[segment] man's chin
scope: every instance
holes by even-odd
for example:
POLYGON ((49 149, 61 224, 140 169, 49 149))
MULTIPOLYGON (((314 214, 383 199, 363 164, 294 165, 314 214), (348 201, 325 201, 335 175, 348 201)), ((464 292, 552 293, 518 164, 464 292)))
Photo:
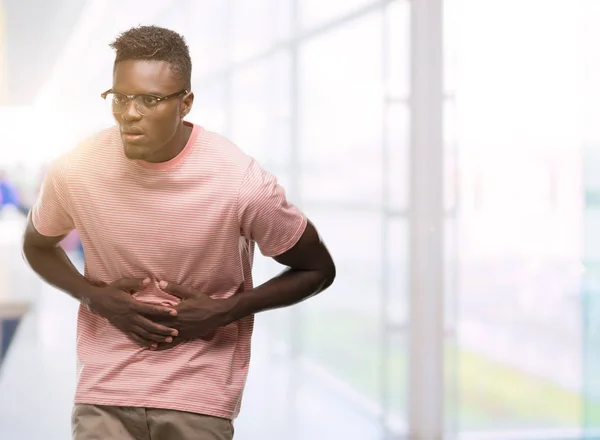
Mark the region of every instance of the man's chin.
POLYGON ((150 155, 151 150, 147 147, 141 145, 125 143, 124 146, 124 153, 127 158, 131 160, 146 160, 150 155))

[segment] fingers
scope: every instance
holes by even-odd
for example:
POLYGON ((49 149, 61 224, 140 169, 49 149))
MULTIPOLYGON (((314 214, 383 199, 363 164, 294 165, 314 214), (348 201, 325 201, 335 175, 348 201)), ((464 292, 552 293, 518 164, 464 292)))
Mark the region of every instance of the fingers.
POLYGON ((179 285, 172 283, 164 281, 160 281, 159 286, 162 290, 168 293, 181 299, 188 299, 196 296, 199 294, 195 290, 179 285))
POLYGON ((157 347, 153 350, 157 351, 161 351, 165 350, 170 349, 181 344, 186 341, 180 338, 176 338, 172 343, 161 343, 157 344, 157 347))
POLYGON ((152 345, 155 343, 162 343, 164 342, 169 343, 173 341, 173 336, 166 336, 148 332, 147 330, 135 324, 132 328, 132 332, 138 336, 143 340, 151 342, 146 345, 152 345))
POLYGON ((150 278, 140 279, 142 278, 122 278, 111 283, 111 286, 121 289, 130 293, 134 293, 145 289, 151 282, 150 278))
POLYGON ((129 338, 139 345, 143 347, 147 347, 153 349, 154 349, 159 345, 153 341, 144 339, 140 336, 133 332, 131 332, 127 334, 129 338))
POLYGON ((138 301, 134 306, 135 310, 139 313, 143 315, 151 317, 164 318, 177 316, 177 311, 172 308, 144 303, 138 301))
POLYGON ((137 326, 141 327, 146 331, 153 334, 162 335, 164 341, 164 337, 171 336, 177 336, 178 332, 176 329, 170 328, 154 322, 143 316, 140 315, 135 318, 134 322, 137 326))

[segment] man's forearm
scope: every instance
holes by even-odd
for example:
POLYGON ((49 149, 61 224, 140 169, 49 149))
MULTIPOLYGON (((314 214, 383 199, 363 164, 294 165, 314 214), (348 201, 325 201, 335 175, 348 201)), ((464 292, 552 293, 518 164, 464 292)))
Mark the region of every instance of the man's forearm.
POLYGON ((332 283, 334 274, 316 270, 299 270, 287 269, 287 270, 253 290, 236 295, 229 299, 230 305, 230 320, 235 321, 244 317, 264 311, 294 305, 326 289, 332 283))
POLYGON ((95 287, 91 285, 87 279, 77 270, 65 252, 60 246, 50 247, 24 246, 23 251, 23 255, 30 266, 43 280, 54 287, 67 293, 80 302, 86 304, 89 298, 89 294, 95 287))

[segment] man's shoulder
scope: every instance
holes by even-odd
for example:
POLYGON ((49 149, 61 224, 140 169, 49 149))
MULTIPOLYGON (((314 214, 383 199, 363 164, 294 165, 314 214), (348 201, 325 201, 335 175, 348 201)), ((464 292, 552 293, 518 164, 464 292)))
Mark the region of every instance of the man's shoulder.
POLYGON ((226 136, 215 131, 204 129, 202 133, 199 137, 198 142, 200 147, 197 151, 202 155, 210 155, 209 160, 213 161, 232 170, 235 169, 243 173, 253 161, 253 158, 239 147, 236 143, 226 136))
POLYGON ((96 153, 107 152, 111 150, 106 147, 115 147, 120 141, 118 129, 115 125, 95 132, 81 139, 70 152, 75 156, 81 155, 87 157, 96 153))
POLYGON ((66 151, 61 154, 57 159, 66 160, 85 157, 96 152, 106 151, 106 146, 113 146, 119 141, 118 130, 119 129, 115 126, 99 130, 80 138, 66 151))
POLYGON ((69 149, 63 152, 48 163, 48 169, 52 169, 63 173, 67 173, 74 169, 84 170, 86 164, 95 164, 104 155, 109 154, 116 142, 119 140, 117 127, 110 127, 95 132, 87 136, 81 138, 69 149))

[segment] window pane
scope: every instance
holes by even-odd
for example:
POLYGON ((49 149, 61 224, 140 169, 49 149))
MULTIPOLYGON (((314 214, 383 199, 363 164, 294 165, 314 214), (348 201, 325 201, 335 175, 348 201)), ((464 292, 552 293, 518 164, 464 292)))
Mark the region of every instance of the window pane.
POLYGON ((460 420, 459 390, 458 389, 460 382, 459 372, 460 364, 458 360, 459 349, 456 337, 456 333, 447 330, 444 338, 443 367, 444 386, 443 390, 444 396, 444 430, 448 438, 452 439, 461 437, 457 436, 460 420))
POLYGON ((387 191, 388 197, 387 206, 393 210, 406 210, 408 206, 409 190, 409 166, 410 152, 409 148, 410 136, 410 114, 407 105, 403 104, 396 104, 388 106, 386 119, 387 145, 387 156, 385 159, 388 169, 388 174, 387 191))
POLYGON ((332 378, 328 373, 312 362, 303 359, 302 365, 304 374, 300 381, 293 405, 297 410, 295 421, 287 425, 296 427, 293 433, 283 436, 273 437, 273 440, 286 439, 309 439, 320 440, 339 439, 348 440, 383 439, 382 427, 378 419, 369 416, 363 411, 357 410, 354 406, 356 399, 352 391, 342 386, 337 378, 332 378))
POLYGON ((406 0, 400 0, 389 4, 386 8, 386 14, 385 18, 386 26, 386 62, 387 68, 385 72, 388 92, 392 98, 406 98, 409 96, 410 84, 410 2, 406 0))
POLYGON ((460 244, 458 231, 459 223, 455 217, 444 218, 444 261, 445 265, 444 270, 444 299, 445 315, 444 319, 445 327, 449 332, 456 332, 457 308, 458 295, 459 267, 459 262, 458 260, 460 248, 460 244))
POLYGON ((582 41, 584 58, 584 69, 583 90, 585 90, 584 107, 584 133, 585 147, 583 153, 584 221, 584 275, 582 291, 583 327, 583 378, 582 383, 583 405, 583 421, 586 438, 594 438, 600 436, 600 377, 598 373, 600 366, 600 301, 598 301, 600 290, 600 217, 600 127, 598 123, 600 112, 600 84, 597 79, 600 72, 600 55, 594 42, 600 35, 600 29, 597 25, 600 15, 600 3, 591 1, 585 1, 584 28, 582 41))
POLYGON ((185 35, 185 29, 187 12, 187 6, 184 1, 177 4, 175 4, 162 10, 153 20, 154 25, 174 30, 176 32, 180 32, 185 35))
POLYGON ((232 40, 234 60, 240 60, 256 54, 267 49, 280 41, 289 37, 292 16, 290 0, 255 0, 251 2, 244 0, 233 0, 231 8, 232 18, 230 36, 232 40))
POLYGON ((375 2, 372 0, 330 0, 326 1, 316 0, 299 0, 299 11, 300 15, 299 20, 302 28, 308 28, 324 24, 326 22, 355 11, 361 7, 375 2))
POLYGON ((381 29, 381 14, 370 14, 328 34, 308 42, 300 51, 300 140, 303 177, 301 189, 304 201, 326 201, 358 203, 381 203, 382 146, 381 141, 382 126, 381 29))
POLYGON ((406 331, 394 331, 389 334, 387 339, 388 349, 387 354, 389 357, 385 365, 387 380, 385 384, 387 403, 386 423, 389 432, 393 433, 394 437, 390 438, 405 438, 407 433, 408 387, 409 350, 406 331))
MULTIPOLYGON (((580 213, 567 205, 551 207, 548 195, 547 174, 537 161, 521 152, 501 161, 491 159, 479 172, 486 177, 480 189, 482 206, 469 214, 465 209, 459 225, 460 243, 459 301, 461 357, 462 385, 462 425, 466 428, 495 428, 576 426, 579 420, 578 389, 580 376, 578 280, 580 227, 580 213)), ((567 175, 574 161, 566 156, 561 165, 567 175)), ((577 200, 577 188, 570 196, 577 200)))
POLYGON ((409 260, 408 222, 405 218, 396 219, 388 219, 388 232, 385 239, 388 243, 387 248, 387 258, 384 262, 387 270, 385 271, 389 302, 387 309, 387 318, 392 325, 404 327, 408 325, 408 314, 409 266, 409 260))
POLYGON ((583 118, 584 122, 584 129, 585 137, 588 142, 600 143, 600 124, 597 123, 600 118, 600 81, 597 80, 600 76, 600 54, 595 43, 600 40, 600 28, 597 21, 600 20, 600 3, 590 0, 585 0, 585 11, 583 25, 583 34, 581 40, 583 44, 583 52, 585 55, 583 66, 583 81, 585 93, 583 118))
POLYGON ((460 26, 458 40, 461 63, 457 66, 457 110, 460 175, 457 243, 458 255, 456 287, 457 298, 458 343, 459 425, 463 431, 520 432, 519 437, 545 438, 538 432, 580 428, 582 419, 581 390, 581 307, 580 300, 582 241, 580 104, 582 99, 580 85, 580 2, 531 0, 462 0, 458 9, 460 26), (537 32, 531 33, 532 20, 537 32))
POLYGON ((228 49, 227 44, 227 2, 220 0, 205 0, 201 1, 185 1, 186 16, 184 35, 190 48, 190 54, 192 58, 194 75, 201 77, 224 67, 227 60, 228 49))
MULTIPOLYGON (((461 425, 464 430, 480 430, 578 427, 581 415, 580 396, 581 349, 579 287, 581 212, 572 205, 578 199, 579 189, 567 177, 578 167, 577 150, 557 157, 559 180, 557 193, 563 193, 570 201, 565 203, 560 196, 554 205, 550 193, 549 174, 535 153, 527 152, 525 143, 521 152, 507 155, 500 161, 497 156, 472 162, 462 170, 468 176, 475 172, 485 177, 479 188, 480 204, 471 210, 466 204, 461 209, 458 227, 459 245, 458 279, 459 353, 461 425)), ((461 194, 472 193, 472 189, 463 184, 461 194)))
POLYGON ((597 79, 600 72, 600 55, 594 42, 600 35, 600 29, 597 25, 600 15, 600 2, 586 1, 583 44, 585 57, 584 84, 585 95, 584 106, 584 118, 585 148, 583 152, 584 220, 584 275, 582 291, 583 329, 583 378, 582 383, 583 405, 583 421, 586 438, 597 438, 600 434, 600 364, 600 276, 600 196, 600 127, 598 123, 600 112, 600 84, 597 79))
MULTIPOLYGON (((583 408, 583 419, 584 429, 589 437, 584 438, 596 438, 591 433, 595 431, 597 435, 600 427, 600 376, 598 372, 600 365, 600 303, 598 299, 600 292, 600 264, 597 256, 599 251, 597 238, 593 243, 586 243, 586 250, 584 283, 582 288, 584 321, 583 335, 583 373, 582 386, 583 408)), ((596 207, 587 209, 586 216, 586 236, 591 235, 598 236, 597 231, 587 234, 591 230, 597 230, 597 226, 600 216, 596 207)))
POLYGON ((303 349, 305 354, 359 393, 365 401, 377 404, 380 400, 382 323, 381 308, 381 233, 382 219, 380 214, 351 210, 307 209, 307 213, 321 233, 336 262, 337 270, 336 281, 328 291, 301 305, 303 326, 302 331, 303 349))
POLYGON ((444 0, 443 28, 444 72, 444 90, 447 95, 453 95, 456 91, 456 75, 458 71, 458 54, 459 44, 458 46, 460 28, 459 23, 460 13, 458 0, 444 0))
POLYGON ((456 101, 453 99, 448 99, 444 102, 443 113, 444 128, 443 126, 444 138, 443 137, 444 146, 444 207, 447 212, 451 212, 456 209, 457 199, 457 191, 460 175, 458 156, 459 152, 458 147, 457 126, 456 119, 457 115, 456 108, 456 101))
POLYGON ((265 168, 271 172, 279 171, 288 165, 291 146, 290 131, 290 84, 289 57, 284 53, 253 64, 249 67, 235 72, 233 79, 232 140, 246 152, 257 159, 265 168))
POLYGON ((203 84, 202 87, 193 88, 195 97, 192 109, 186 119, 192 122, 200 124, 205 128, 220 133, 224 133, 226 129, 226 113, 225 90, 225 82, 221 80, 203 84))

